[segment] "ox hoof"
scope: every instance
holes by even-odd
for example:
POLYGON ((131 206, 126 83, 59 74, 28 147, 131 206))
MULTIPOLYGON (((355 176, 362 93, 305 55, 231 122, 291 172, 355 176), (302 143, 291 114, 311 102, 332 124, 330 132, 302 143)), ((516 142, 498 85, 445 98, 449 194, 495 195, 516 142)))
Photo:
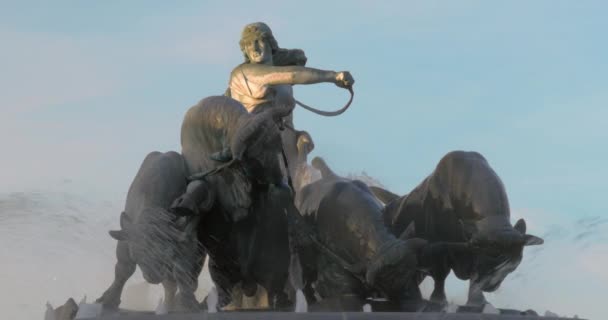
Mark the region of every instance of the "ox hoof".
POLYGON ((446 306, 447 304, 447 298, 445 295, 445 293, 441 294, 437 294, 436 292, 433 292, 430 297, 430 302, 441 305, 446 306))
POLYGON ((200 303, 196 299, 195 294, 188 294, 178 293, 175 299, 175 303, 174 312, 182 312, 186 313, 195 312, 199 312, 201 309, 200 303))
POLYGON ((98 298, 95 302, 101 304, 103 309, 106 310, 117 310, 121 302, 120 298, 116 297, 108 296, 105 294, 101 296, 103 297, 98 298))

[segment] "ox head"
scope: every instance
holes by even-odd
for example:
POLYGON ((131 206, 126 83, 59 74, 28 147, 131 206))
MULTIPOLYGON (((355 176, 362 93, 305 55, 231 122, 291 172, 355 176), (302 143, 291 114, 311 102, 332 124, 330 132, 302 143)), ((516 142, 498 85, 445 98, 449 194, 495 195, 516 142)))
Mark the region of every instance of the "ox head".
POLYGON ((111 237, 117 240, 126 242, 129 249, 130 258, 139 266, 146 281, 156 284, 164 280, 170 274, 177 259, 186 259, 191 253, 196 251, 197 242, 196 235, 197 217, 176 217, 166 210, 159 208, 147 208, 142 211, 137 220, 132 221, 126 213, 122 212, 120 221, 121 230, 113 230, 109 232, 111 237))
POLYGON ((317 179, 314 178, 315 170, 307 164, 308 155, 314 150, 314 143, 311 136, 305 131, 295 131, 293 142, 291 138, 288 143, 294 143, 295 147, 295 156, 288 156, 288 161, 290 161, 290 168, 293 179, 294 186, 297 192, 306 185, 311 183, 317 179), (291 166, 295 166, 295 168, 291 168, 291 166))
POLYGON ((499 288, 506 276, 515 270, 521 262, 523 255, 523 247, 531 245, 539 245, 543 243, 543 239, 532 235, 526 234, 526 221, 520 218, 513 227, 508 221, 508 217, 500 216, 491 216, 476 222, 476 227, 477 231, 471 238, 469 243, 474 253, 474 263, 471 277, 472 285, 482 291, 492 292, 499 288))

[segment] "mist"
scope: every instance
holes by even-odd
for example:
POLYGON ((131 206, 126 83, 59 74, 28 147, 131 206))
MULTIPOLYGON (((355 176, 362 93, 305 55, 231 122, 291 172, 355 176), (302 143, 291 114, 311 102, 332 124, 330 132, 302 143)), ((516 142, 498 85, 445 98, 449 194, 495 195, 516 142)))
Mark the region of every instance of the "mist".
MULTIPOLYGON (((116 241, 107 234, 110 229, 119 229, 119 217, 124 205, 123 199, 112 199, 102 200, 80 194, 56 190, 51 191, 47 190, 33 190, 0 194, 0 260, 0 281, 4 289, 0 291, 1 319, 26 319, 36 320, 43 319, 47 300, 54 308, 64 304, 68 298, 72 297, 78 302, 86 296, 88 302, 92 302, 102 294, 112 282, 114 276, 115 252, 116 241)), ((140 310, 154 310, 164 294, 161 285, 150 285, 146 283, 138 270, 128 281, 122 296, 121 308, 140 310)), ((201 275, 197 298, 202 299, 211 286, 206 268, 201 275)))
MULTIPOLYGON (((0 280, 4 288, 0 294, 2 318, 13 319, 42 319, 47 300, 56 308, 72 296, 77 302, 86 296, 89 303, 100 296, 113 280, 116 242, 106 231, 119 228, 119 216, 125 201, 120 197, 103 199, 87 194, 77 192, 78 188, 72 184, 60 184, 51 189, 34 189, 0 194, 0 259, 0 280)), ((516 271, 509 275, 499 290, 485 296, 496 308, 533 309, 542 315, 547 309, 562 316, 600 319, 606 314, 602 307, 604 290, 608 287, 608 273, 604 268, 608 263, 608 219, 597 216, 580 216, 559 224, 552 221, 550 213, 526 209, 513 209, 512 222, 521 217, 527 219, 529 232, 545 238, 545 245, 525 249, 523 261, 516 271)), ((127 283, 120 307, 138 310, 154 310, 162 296, 162 287, 145 283, 139 271, 127 283)), ((445 287, 449 302, 462 304, 466 301, 467 283, 450 276, 445 287)), ((199 281, 198 298, 202 300, 212 285, 205 267, 199 281)), ((358 178, 370 184, 383 185, 380 181, 364 173, 344 175, 353 178, 358 178)), ((432 289, 432 280, 428 278, 422 284, 423 296, 428 297, 432 289)))

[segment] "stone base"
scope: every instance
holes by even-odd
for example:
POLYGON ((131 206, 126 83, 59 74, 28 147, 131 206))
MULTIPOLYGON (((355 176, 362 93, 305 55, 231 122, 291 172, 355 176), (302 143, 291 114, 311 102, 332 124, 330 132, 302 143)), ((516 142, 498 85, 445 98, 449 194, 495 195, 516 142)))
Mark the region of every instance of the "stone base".
POLYGON ((260 319, 269 320, 369 320, 373 319, 378 320, 566 320, 570 318, 545 317, 516 315, 467 313, 415 313, 393 312, 374 312, 370 313, 356 312, 316 312, 304 313, 282 312, 224 312, 210 314, 206 313, 190 314, 170 314, 166 315, 142 314, 136 314, 105 316, 100 319, 107 320, 208 320, 256 320, 260 319))

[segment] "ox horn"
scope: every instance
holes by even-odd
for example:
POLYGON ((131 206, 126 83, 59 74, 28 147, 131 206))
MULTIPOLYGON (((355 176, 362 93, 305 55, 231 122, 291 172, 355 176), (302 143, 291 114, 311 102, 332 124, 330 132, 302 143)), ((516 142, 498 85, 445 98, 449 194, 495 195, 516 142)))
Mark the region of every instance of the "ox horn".
POLYGON ((331 169, 324 160, 324 159, 320 157, 316 157, 311 161, 311 165, 316 169, 320 171, 323 178, 330 178, 337 177, 337 176, 331 169))
POLYGON ((128 233, 123 230, 110 230, 109 233, 110 236, 116 240, 121 241, 126 241, 129 239, 128 234, 128 233))
POLYGON ((393 201, 398 199, 400 198, 398 195, 391 192, 383 188, 375 186, 369 186, 370 189, 376 198, 377 198, 386 205, 393 201))
POLYGON ((519 219, 514 226, 514 229, 518 231, 522 234, 526 234, 526 229, 527 229, 525 220, 523 219, 519 219))
POLYGON ((522 240, 521 241, 524 246, 537 245, 542 245, 545 241, 541 238, 533 235, 527 234, 526 233, 526 223, 524 219, 519 219, 514 226, 514 229, 519 232, 522 236, 522 240))
POLYGON ((314 150, 314 143, 309 133, 305 131, 296 131, 296 144, 298 152, 304 154, 304 157, 314 150))
POLYGON ((124 211, 121 213, 120 220, 120 224, 121 230, 111 230, 109 231, 109 235, 113 238, 119 241, 126 241, 129 239, 128 235, 128 231, 131 227, 132 225, 132 221, 130 217, 124 211))

